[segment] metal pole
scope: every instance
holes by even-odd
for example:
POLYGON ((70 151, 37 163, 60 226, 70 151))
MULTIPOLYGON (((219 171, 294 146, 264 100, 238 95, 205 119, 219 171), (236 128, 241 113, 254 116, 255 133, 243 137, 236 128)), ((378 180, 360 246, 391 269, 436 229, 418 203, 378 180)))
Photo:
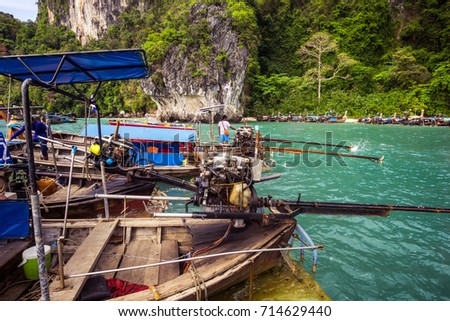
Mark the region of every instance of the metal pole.
MULTIPOLYGON (((58 145, 71 148, 74 146, 72 145, 66 144, 57 140, 46 138, 47 137, 38 136, 39 139, 58 145)), ((81 150, 82 152, 87 153, 86 151, 81 150)))
POLYGON ((43 242, 41 217, 37 184, 33 148, 31 125, 31 116, 28 87, 32 84, 32 79, 29 78, 23 81, 21 89, 22 95, 22 102, 24 111, 24 115, 26 138, 26 143, 28 151, 27 156, 28 156, 29 172, 29 176, 31 191, 30 199, 31 203, 33 225, 34 229, 34 235, 37 252, 38 266, 41 294, 41 300, 50 301, 49 286, 46 267, 45 256, 44 242, 43 242))
POLYGON ((215 142, 214 125, 214 119, 213 112, 211 111, 209 111, 210 117, 210 136, 211 142, 215 142))
POLYGON ((137 200, 148 200, 179 201, 189 201, 192 199, 189 197, 182 197, 160 196, 155 196, 133 195, 128 195, 106 194, 95 194, 95 197, 98 198, 118 199, 137 200))
POLYGON ((290 219, 294 216, 290 214, 258 213, 230 212, 203 212, 181 213, 175 213, 157 212, 152 215, 157 218, 185 218, 208 219, 246 219, 250 220, 263 219, 290 219))
POLYGON ((64 237, 59 237, 57 242, 58 258, 58 267, 60 279, 60 285, 61 289, 64 289, 65 285, 64 272, 63 251, 63 247, 64 237))
POLYGON ((225 252, 209 254, 201 256, 197 256, 185 258, 146 264, 121 268, 117 268, 108 270, 98 271, 83 273, 67 275, 66 278, 73 278, 89 276, 104 274, 115 272, 123 271, 127 271, 151 267, 160 266, 177 263, 188 262, 190 261, 207 259, 224 256, 231 255, 235 255, 255 253, 272 252, 278 252, 298 250, 311 250, 322 249, 325 247, 319 243, 317 246, 311 246, 280 248, 267 248, 253 249, 225 252))
MULTIPOLYGON (((109 192, 107 192, 106 179, 105 168, 105 164, 103 160, 101 160, 100 163, 101 175, 103 191, 105 195, 109 192)), ((109 220, 110 217, 109 208, 108 198, 105 197, 104 199, 105 215, 106 220, 109 220)))
POLYGON ((64 222, 62 234, 62 238, 64 239, 66 234, 66 228, 68 213, 69 207, 69 203, 71 190, 72 178, 74 162, 75 155, 77 150, 77 146, 72 146, 71 157, 71 161, 69 175, 68 185, 66 197, 66 202, 64 218, 64 222))
MULTIPOLYGON (((100 167, 101 171, 102 183, 104 194, 107 194, 106 178, 104 177, 106 176, 105 171, 105 165, 104 161, 103 152, 101 152, 100 155, 100 167)), ((101 126, 100 111, 97 105, 97 120, 98 132, 100 151, 102 151, 102 137, 101 126)), ((108 199, 104 197, 104 201, 105 215, 106 220, 109 220, 110 216, 108 199)))
MULTIPOLYGON (((56 176, 58 176, 58 168, 57 163, 55 150, 53 141, 51 141, 52 154, 53 158, 53 162, 56 176)), ((53 139, 53 137, 51 127, 51 122, 49 119, 48 115, 49 115, 47 110, 46 116, 47 130, 47 136, 53 139)))
POLYGON ((10 111, 10 105, 11 91, 11 87, 12 77, 9 77, 9 85, 8 94, 7 111, 7 119, 4 121, 9 122, 11 118, 10 111))

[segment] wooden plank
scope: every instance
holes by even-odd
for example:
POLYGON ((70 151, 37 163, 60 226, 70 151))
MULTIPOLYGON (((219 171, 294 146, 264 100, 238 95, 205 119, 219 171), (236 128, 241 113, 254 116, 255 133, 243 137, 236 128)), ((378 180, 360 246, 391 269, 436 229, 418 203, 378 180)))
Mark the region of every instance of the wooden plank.
MULTIPOLYGON (((161 248, 161 262, 173 260, 178 259, 179 255, 178 248, 178 242, 175 240, 163 240, 161 248)), ((158 284, 162 284, 177 277, 180 274, 179 263, 173 263, 171 264, 163 265, 160 267, 159 280, 158 284)))
MULTIPOLYGON (((160 272, 160 266, 154 266, 156 267, 151 267, 145 268, 144 278, 143 280, 143 284, 148 285, 157 285, 159 280, 160 272)), ((154 242, 151 246, 147 262, 147 264, 152 263, 156 263, 160 262, 161 256, 161 244, 154 244, 154 242)))
POLYGON ((126 227, 125 232, 125 243, 126 245, 130 244, 131 240, 132 227, 126 227))
POLYGON ((161 244, 161 239, 162 229, 161 227, 157 227, 156 230, 156 242, 157 244, 161 244))
MULTIPOLYGON (((146 264, 146 257, 145 260, 142 256, 141 250, 142 250, 141 246, 146 246, 140 241, 134 241, 127 245, 125 251, 124 256, 119 267, 120 268, 124 268, 139 265, 146 264)), ((129 270, 125 271, 120 271, 116 273, 116 278, 138 284, 142 283, 143 279, 142 275, 135 273, 139 270, 129 270)), ((144 273, 140 269, 141 274, 144 273)))
MULTIPOLYGON (((71 258, 64 268, 65 275, 70 275, 74 274, 91 272, 94 268, 101 254, 105 248, 109 239, 118 223, 118 219, 113 221, 105 222, 99 222, 81 245, 76 253, 71 258)), ((51 300, 60 301, 71 301, 76 299, 84 284, 87 278, 87 277, 66 279, 65 289, 60 289, 60 285, 59 280, 55 280, 50 286, 50 296, 51 300)))
POLYGON ((6 244, 0 246, 0 267, 7 265, 9 261, 20 254, 31 245, 31 241, 27 240, 12 240, 14 241, 10 241, 6 244))
MULTIPOLYGON (((95 271, 101 271, 113 269, 116 269, 119 265, 122 258, 123 244, 107 244, 103 254, 99 260, 95 268, 95 271)), ((115 277, 115 272, 110 272, 103 275, 106 279, 115 277)))
MULTIPOLYGON (((119 227, 182 227, 186 224, 180 219, 139 218, 119 218, 119 227)), ((69 219, 66 228, 94 227, 98 223, 98 219, 84 219, 81 221, 77 220, 69 219)), ((43 219, 43 227, 62 227, 64 223, 62 220, 52 219, 43 219)))
MULTIPOLYGON (((123 258, 119 268, 123 268, 128 267, 142 265, 149 263, 159 262, 161 246, 153 243, 151 240, 132 240, 130 244, 127 247, 123 258)), ((121 271, 117 272, 116 277, 126 281, 138 284, 158 284, 159 267, 150 267, 150 268, 121 271)))

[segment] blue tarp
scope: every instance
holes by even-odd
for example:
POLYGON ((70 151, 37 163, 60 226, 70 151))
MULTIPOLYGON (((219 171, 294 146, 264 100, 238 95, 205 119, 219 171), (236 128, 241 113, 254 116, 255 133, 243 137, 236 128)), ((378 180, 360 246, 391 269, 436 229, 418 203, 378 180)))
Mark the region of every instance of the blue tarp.
POLYGON ((184 158, 182 154, 178 153, 150 153, 146 152, 144 153, 140 153, 138 157, 138 161, 137 165, 144 165, 153 164, 157 166, 182 166, 184 158))
POLYGON ((29 225, 29 215, 30 217, 28 202, 26 201, 0 201, 0 239, 23 238, 28 237, 30 228, 29 225))
MULTIPOLYGON (((190 129, 162 128, 119 126, 119 130, 118 132, 122 138, 137 140, 148 140, 172 142, 194 142, 196 138, 196 129, 190 129)), ((111 125, 101 125, 101 132, 103 136, 114 134, 117 126, 111 125)), ((94 124, 88 124, 87 131, 87 136, 98 136, 98 127, 94 124)), ((86 130, 82 129, 79 135, 84 135, 86 130)))
POLYGON ((37 82, 43 83, 54 86, 58 85, 93 82, 145 78, 150 75, 143 50, 137 49, 127 49, 125 50, 80 52, 34 55, 10 56, 4 56, 0 57, 0 73, 6 76, 10 76, 21 81, 30 78, 37 82))

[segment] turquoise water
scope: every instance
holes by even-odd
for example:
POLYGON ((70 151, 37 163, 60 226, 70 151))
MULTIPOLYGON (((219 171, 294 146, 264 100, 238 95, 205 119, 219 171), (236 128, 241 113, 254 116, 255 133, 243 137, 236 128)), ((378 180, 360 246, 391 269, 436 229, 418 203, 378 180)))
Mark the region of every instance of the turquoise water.
MULTIPOLYGON (((344 141, 351 145, 357 144, 360 148, 354 154, 373 156, 385 156, 382 166, 364 159, 345 158, 342 165, 334 159, 326 161, 326 155, 309 155, 310 163, 301 160, 297 166, 285 166, 293 162, 293 155, 273 155, 279 165, 273 171, 285 174, 275 183, 261 183, 257 189, 260 195, 272 194, 276 198, 293 199, 301 191, 303 200, 396 204, 450 207, 450 128, 428 127, 377 126, 354 124, 318 124, 268 123, 259 125, 262 133, 270 132, 273 137, 278 138, 325 142, 328 132, 334 144, 344 141), (317 167, 311 166, 316 160, 322 161, 317 167)), ((297 219, 315 242, 324 244, 325 248, 319 254, 318 268, 315 278, 327 294, 334 300, 450 300, 450 248, 449 243, 450 215, 400 212, 391 212, 390 218, 313 215, 298 215, 297 219)))
MULTIPOLYGON (((300 192, 303 200, 329 201, 450 207, 450 128, 436 127, 414 127, 349 124, 263 123, 258 123, 262 134, 277 138, 324 142, 328 139, 333 144, 344 142, 350 145, 358 145, 358 150, 352 154, 381 157, 385 156, 382 166, 368 160, 351 158, 336 159, 322 155, 308 155, 304 157, 274 154, 277 165, 272 172, 284 174, 279 180, 257 184, 258 196, 272 195, 276 198, 295 199, 300 192)), ((363 217, 315 215, 301 215, 296 218, 316 243, 324 244, 325 248, 319 252, 318 270, 314 277, 333 300, 450 300, 450 214, 392 212, 389 217, 363 217)), ((76 132, 82 127, 78 124, 54 125, 54 129, 62 129, 76 132)), ((307 253, 305 268, 310 269, 312 256, 307 253)), ((202 129, 205 135, 209 127, 203 124, 202 129)), ((0 122, 0 130, 4 131, 4 122, 0 122)), ((175 188, 168 188, 169 192, 177 192, 175 188)), ((339 153, 347 153, 344 149, 339 153)))

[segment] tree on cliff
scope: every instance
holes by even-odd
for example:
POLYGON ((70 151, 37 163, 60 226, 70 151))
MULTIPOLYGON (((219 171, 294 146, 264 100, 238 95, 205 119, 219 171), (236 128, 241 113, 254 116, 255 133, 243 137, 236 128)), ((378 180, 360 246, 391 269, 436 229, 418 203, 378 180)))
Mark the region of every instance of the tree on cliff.
POLYGON ((331 80, 337 78, 346 79, 350 77, 349 73, 342 77, 342 75, 346 70, 357 62, 344 53, 338 53, 339 49, 337 44, 327 32, 318 32, 311 37, 308 41, 301 46, 298 52, 308 65, 313 65, 313 67, 306 72, 306 77, 317 82, 317 91, 318 99, 317 114, 320 107, 321 92, 322 82, 331 80))

